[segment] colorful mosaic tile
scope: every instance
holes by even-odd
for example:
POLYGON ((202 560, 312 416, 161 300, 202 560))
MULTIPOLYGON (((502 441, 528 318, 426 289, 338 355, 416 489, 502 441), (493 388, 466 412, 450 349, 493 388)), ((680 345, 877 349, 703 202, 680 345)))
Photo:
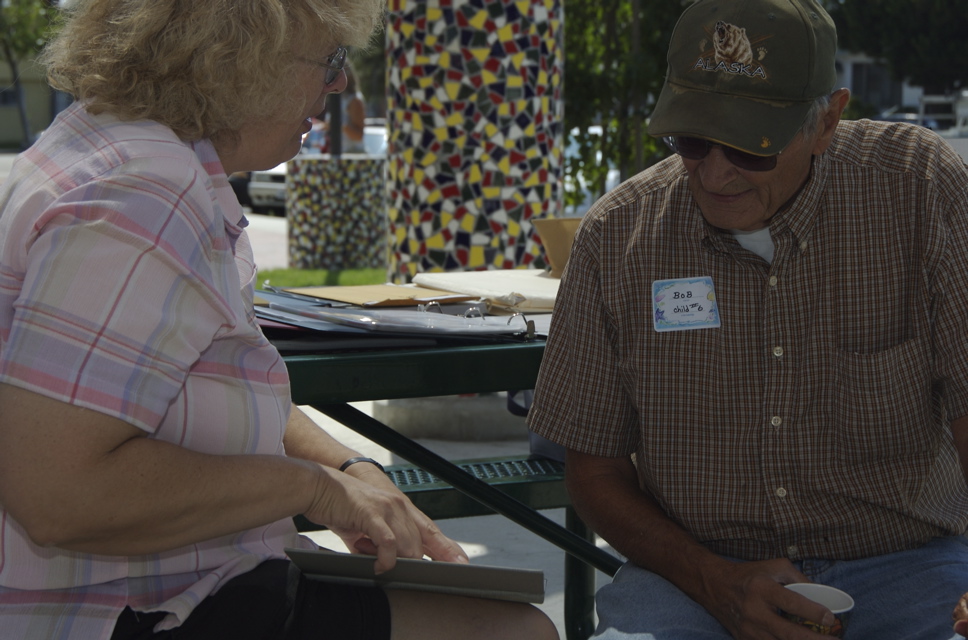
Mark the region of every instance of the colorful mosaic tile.
POLYGON ((545 259, 531 219, 557 216, 562 206, 563 64, 562 1, 554 0, 389 0, 388 41, 388 124, 389 128, 388 181, 391 280, 406 281, 419 272, 545 267, 545 259))
POLYGON ((337 270, 363 268, 387 268, 387 233, 385 193, 385 159, 345 156, 337 160, 328 156, 298 156, 287 164, 287 212, 289 231, 289 265, 294 268, 337 270))

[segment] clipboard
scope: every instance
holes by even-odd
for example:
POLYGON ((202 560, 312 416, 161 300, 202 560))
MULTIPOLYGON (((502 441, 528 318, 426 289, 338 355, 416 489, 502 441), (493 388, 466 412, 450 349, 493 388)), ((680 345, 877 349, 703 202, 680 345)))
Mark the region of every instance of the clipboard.
POLYGON ((365 586, 378 586, 385 589, 415 590, 536 604, 544 602, 545 584, 544 573, 539 570, 442 562, 403 558, 398 558, 395 568, 382 574, 375 574, 373 556, 337 552, 322 548, 313 550, 286 548, 286 553, 307 578, 320 581, 365 586))
POLYGON ((534 324, 522 314, 515 314, 511 316, 453 315, 424 310, 394 309, 360 309, 294 306, 272 302, 268 311, 258 312, 264 317, 275 319, 270 314, 290 315, 321 323, 372 332, 400 334, 481 336, 508 337, 517 336, 534 337, 534 324))

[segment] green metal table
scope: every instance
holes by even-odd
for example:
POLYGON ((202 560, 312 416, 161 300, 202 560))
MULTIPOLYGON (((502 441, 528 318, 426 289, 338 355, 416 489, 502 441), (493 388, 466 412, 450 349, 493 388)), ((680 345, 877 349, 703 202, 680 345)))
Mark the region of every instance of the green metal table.
POLYGON ((544 341, 478 344, 290 355, 285 357, 291 380, 292 396, 295 403, 313 407, 411 463, 438 477, 485 506, 548 540, 566 552, 566 581, 570 583, 571 598, 566 592, 566 618, 570 618, 568 638, 587 637, 591 630, 595 568, 613 576, 621 564, 619 559, 593 545, 591 534, 578 522, 585 535, 575 534, 575 522, 563 527, 529 506, 467 473, 452 463, 348 404, 360 401, 424 397, 530 389, 534 387, 544 349, 544 341), (584 609, 578 616, 570 615, 569 606, 584 609))

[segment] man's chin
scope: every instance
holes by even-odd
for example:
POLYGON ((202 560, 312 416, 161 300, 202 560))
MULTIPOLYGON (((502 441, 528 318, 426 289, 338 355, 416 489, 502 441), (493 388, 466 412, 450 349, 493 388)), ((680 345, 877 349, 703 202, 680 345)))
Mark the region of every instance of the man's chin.
POLYGON ((712 226, 726 231, 752 232, 763 228, 768 225, 756 217, 751 215, 747 212, 741 213, 729 213, 715 212, 708 214, 704 209, 703 214, 704 219, 712 226))

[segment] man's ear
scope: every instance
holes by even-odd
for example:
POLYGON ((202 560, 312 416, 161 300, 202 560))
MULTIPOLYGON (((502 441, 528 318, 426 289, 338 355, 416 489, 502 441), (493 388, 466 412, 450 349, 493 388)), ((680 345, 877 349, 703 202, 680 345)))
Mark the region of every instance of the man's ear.
POLYGON ((834 133, 843 113, 847 106, 850 96, 850 89, 842 88, 831 94, 830 103, 827 109, 822 117, 816 141, 812 153, 815 155, 821 155, 831 143, 834 133))

